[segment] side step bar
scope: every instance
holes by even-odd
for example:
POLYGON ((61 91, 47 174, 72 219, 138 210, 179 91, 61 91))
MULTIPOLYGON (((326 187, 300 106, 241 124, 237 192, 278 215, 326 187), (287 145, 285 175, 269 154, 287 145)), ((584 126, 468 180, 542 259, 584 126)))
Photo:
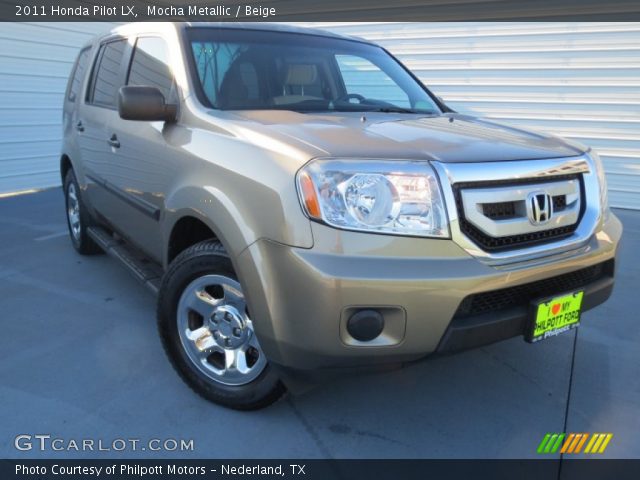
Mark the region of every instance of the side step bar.
POLYGON ((125 241, 118 238, 111 234, 101 227, 88 227, 88 235, 108 254, 118 260, 140 281, 156 296, 159 290, 163 272, 160 266, 144 257, 140 252, 128 245, 125 241))

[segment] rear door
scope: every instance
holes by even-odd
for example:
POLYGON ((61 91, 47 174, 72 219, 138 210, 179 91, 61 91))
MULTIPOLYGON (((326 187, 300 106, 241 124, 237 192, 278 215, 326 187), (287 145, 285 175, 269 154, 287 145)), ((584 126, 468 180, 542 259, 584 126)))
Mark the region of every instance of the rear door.
POLYGON ((85 81, 91 63, 92 53, 91 47, 86 47, 80 51, 77 57, 72 70, 65 93, 63 112, 63 152, 72 159, 77 179, 83 187, 85 183, 84 173, 79 144, 82 134, 83 127, 79 122, 79 116, 78 107, 82 104, 85 81))
POLYGON ((117 110, 117 94, 119 87, 123 84, 126 73, 126 59, 131 50, 127 39, 120 37, 107 40, 100 45, 94 61, 93 68, 84 100, 79 106, 74 126, 77 130, 89 201, 95 210, 110 223, 116 224, 118 216, 126 214, 113 191, 112 182, 117 173, 113 171, 114 149, 110 126, 119 116, 117 110))
MULTIPOLYGON (((168 186, 177 177, 179 166, 168 141, 177 126, 163 122, 134 121, 117 118, 110 126, 109 135, 119 141, 119 148, 115 149, 111 170, 118 173, 112 177, 113 186, 122 193, 129 206, 127 215, 118 217, 117 226, 129 239, 157 261, 161 261, 162 249, 160 219, 168 186)), ((168 43, 159 36, 141 36, 136 41, 128 71, 126 85, 151 86, 158 88, 164 96, 167 103, 176 104, 178 100, 173 74, 170 65, 168 43)))

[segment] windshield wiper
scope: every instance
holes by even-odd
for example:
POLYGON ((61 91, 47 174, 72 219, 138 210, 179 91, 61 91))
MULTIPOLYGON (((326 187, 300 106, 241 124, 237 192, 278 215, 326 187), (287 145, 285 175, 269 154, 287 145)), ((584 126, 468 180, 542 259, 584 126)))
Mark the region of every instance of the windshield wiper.
POLYGON ((399 113, 416 114, 421 113, 426 114, 430 114, 434 112, 420 112, 415 110, 399 107, 379 107, 381 108, 368 109, 367 112, 393 113, 399 113))

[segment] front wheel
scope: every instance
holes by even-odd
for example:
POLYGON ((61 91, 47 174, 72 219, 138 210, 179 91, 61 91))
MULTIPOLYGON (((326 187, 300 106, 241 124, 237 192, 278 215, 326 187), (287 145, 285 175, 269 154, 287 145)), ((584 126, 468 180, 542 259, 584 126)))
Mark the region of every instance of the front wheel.
POLYGON ((285 391, 284 387, 270 367, 256 336, 241 286, 237 279, 230 260, 220 243, 215 241, 206 241, 195 245, 182 252, 172 263, 164 278, 159 294, 157 318, 160 335, 166 352, 174 367, 185 382, 196 392, 211 401, 231 408, 245 410, 256 409, 268 406, 282 396, 285 391))

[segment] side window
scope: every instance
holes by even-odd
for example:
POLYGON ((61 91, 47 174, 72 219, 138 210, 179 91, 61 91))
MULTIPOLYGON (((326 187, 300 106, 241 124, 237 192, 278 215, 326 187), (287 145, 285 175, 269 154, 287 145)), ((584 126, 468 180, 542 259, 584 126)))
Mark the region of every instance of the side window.
POLYGON ((67 100, 74 103, 81 89, 82 83, 84 79, 88 61, 89 61, 90 48, 86 48, 80 52, 75 64, 68 91, 67 100))
POLYGON ((163 94, 167 102, 170 99, 173 85, 173 77, 169 63, 168 49, 166 43, 163 39, 156 37, 142 37, 137 40, 130 69, 128 81, 127 85, 150 86, 157 87, 163 94))
POLYGON ((92 103, 110 108, 115 108, 116 104, 118 90, 120 86, 120 67, 127 43, 127 40, 118 40, 103 45, 99 57, 99 64, 95 73, 95 79, 93 88, 92 103))
POLYGON ((364 58, 352 55, 336 55, 336 59, 338 67, 342 76, 345 87, 348 94, 358 94, 368 99, 372 99, 391 103, 397 106, 405 108, 412 108, 407 94, 382 70, 377 66, 368 60, 364 58))

